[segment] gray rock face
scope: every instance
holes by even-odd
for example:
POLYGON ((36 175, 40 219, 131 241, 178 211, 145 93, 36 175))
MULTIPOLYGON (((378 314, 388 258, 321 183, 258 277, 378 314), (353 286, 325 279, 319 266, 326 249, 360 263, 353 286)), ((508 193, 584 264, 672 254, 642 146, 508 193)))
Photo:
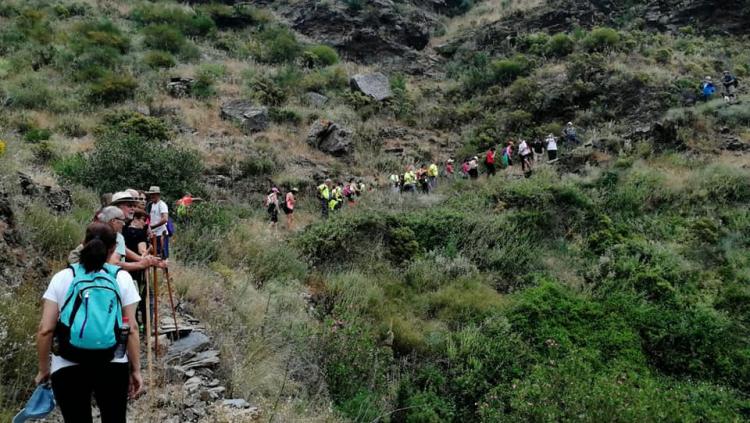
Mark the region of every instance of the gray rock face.
POLYGON ((54 187, 40 184, 34 181, 29 175, 19 172, 18 176, 22 194, 32 198, 42 198, 52 210, 57 213, 65 213, 71 210, 72 206, 72 199, 70 191, 66 189, 58 187, 54 187))
POLYGON ((339 126, 333 122, 326 120, 317 120, 311 127, 308 133, 307 140, 307 144, 328 154, 339 157, 349 155, 352 150, 352 134, 349 130, 339 126))
POLYGON ((353 76, 350 81, 351 88, 373 98, 378 101, 382 101, 390 98, 392 94, 388 77, 382 73, 376 72, 377 73, 363 74, 358 74, 353 76))
POLYGON ((325 96, 321 94, 314 92, 309 92, 305 94, 305 99, 310 106, 321 107, 327 103, 329 99, 325 96))
POLYGON ((246 134, 250 134, 267 129, 269 122, 268 108, 257 106, 246 100, 232 100, 221 105, 221 118, 233 121, 240 125, 246 134))

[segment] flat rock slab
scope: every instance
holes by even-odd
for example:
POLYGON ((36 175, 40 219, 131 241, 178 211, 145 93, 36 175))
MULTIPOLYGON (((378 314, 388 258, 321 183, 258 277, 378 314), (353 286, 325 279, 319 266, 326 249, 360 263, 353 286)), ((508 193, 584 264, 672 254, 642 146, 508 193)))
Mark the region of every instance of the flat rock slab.
POLYGON ((217 365, 220 363, 219 352, 215 350, 208 350, 210 351, 205 351, 198 354, 194 357, 182 363, 181 367, 186 370, 208 367, 212 367, 217 365))
POLYGON ((390 83, 388 77, 382 73, 376 72, 377 73, 361 74, 357 74, 352 77, 350 81, 351 88, 364 94, 378 101, 383 101, 393 96, 390 87, 390 83))
POLYGON ((210 338, 206 335, 200 332, 191 332, 190 334, 173 343, 170 347, 165 360, 169 361, 174 358, 193 353, 198 353, 207 349, 210 344, 210 338))
POLYGON ((251 101, 245 100, 233 100, 222 104, 220 115, 222 119, 231 120, 239 124, 245 133, 250 134, 262 131, 268 128, 269 122, 268 108, 254 105, 251 101))

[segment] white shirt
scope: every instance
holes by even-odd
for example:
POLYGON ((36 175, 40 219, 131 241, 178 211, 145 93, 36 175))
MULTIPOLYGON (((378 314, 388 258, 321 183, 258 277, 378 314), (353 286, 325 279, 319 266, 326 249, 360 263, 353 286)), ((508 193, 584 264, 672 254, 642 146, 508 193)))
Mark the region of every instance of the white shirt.
POLYGON ((519 153, 522 157, 523 156, 530 154, 531 152, 526 141, 522 141, 520 145, 519 146, 519 153))
POLYGON ((556 151, 557 149, 556 139, 554 137, 550 137, 546 139, 547 143, 547 150, 551 150, 556 151))
MULTIPOLYGON (((70 286, 74 279, 73 272, 69 267, 59 272, 53 276, 48 287, 43 296, 44 299, 57 303, 59 312, 65 300, 66 295, 70 286)), ((130 274, 124 270, 117 273, 117 282, 120 290, 120 294, 123 307, 140 302, 140 297, 130 274)), ((78 364, 67 360, 54 354, 51 354, 51 374, 62 368, 72 366, 78 364)), ((115 358, 110 362, 117 363, 128 363, 127 353, 121 358, 115 358)))
MULTIPOLYGON (((161 214, 168 214, 168 208, 165 202, 161 200, 157 202, 152 204, 150 212, 150 224, 152 225, 156 224, 162 220, 161 214)), ((156 228, 153 228, 152 231, 156 236, 163 236, 166 232, 166 223, 156 228)))

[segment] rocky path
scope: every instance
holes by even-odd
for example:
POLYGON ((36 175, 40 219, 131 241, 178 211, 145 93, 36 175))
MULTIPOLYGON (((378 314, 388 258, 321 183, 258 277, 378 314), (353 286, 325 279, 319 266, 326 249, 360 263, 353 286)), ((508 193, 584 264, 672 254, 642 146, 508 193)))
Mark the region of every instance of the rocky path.
MULTIPOLYGON (((128 422, 197 423, 219 422, 236 423, 257 421, 261 416, 261 410, 244 399, 227 397, 227 390, 219 372, 220 356, 204 326, 196 319, 182 311, 178 311, 178 331, 176 331, 170 309, 160 307, 160 317, 159 356, 153 360, 153 376, 150 381, 146 358, 146 341, 142 337, 142 372, 147 392, 129 405, 128 422), (172 342, 175 332, 179 333, 179 339, 172 342)), ((53 423, 63 423, 62 417, 57 409, 52 415, 43 421, 53 423)), ((93 410, 94 422, 99 421, 99 410, 94 405, 93 410)))

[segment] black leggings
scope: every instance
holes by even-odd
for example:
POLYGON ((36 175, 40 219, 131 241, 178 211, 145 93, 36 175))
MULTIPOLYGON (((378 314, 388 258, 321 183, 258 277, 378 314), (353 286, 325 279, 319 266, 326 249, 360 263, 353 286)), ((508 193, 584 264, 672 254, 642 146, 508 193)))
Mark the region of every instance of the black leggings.
POLYGON ((93 365, 76 365, 60 369, 52 374, 51 379, 55 400, 59 406, 66 423, 92 423, 91 397, 93 393, 100 411, 102 423, 126 423, 127 400, 129 381, 129 363, 105 363, 93 365))

